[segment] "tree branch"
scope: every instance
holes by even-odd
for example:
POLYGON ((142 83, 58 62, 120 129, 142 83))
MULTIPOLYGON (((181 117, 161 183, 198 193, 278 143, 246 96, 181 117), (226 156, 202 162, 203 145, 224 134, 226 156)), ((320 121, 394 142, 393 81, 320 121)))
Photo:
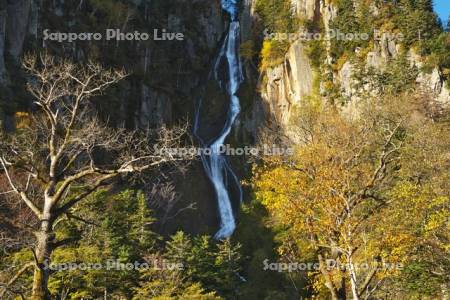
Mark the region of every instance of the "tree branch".
POLYGON ((34 203, 28 198, 27 194, 15 185, 10 175, 6 165, 6 161, 4 157, 0 157, 0 162, 5 172, 5 174, 9 183, 9 184, 14 192, 21 197, 21 198, 25 203, 33 212, 38 218, 41 218, 42 214, 42 213, 34 203))
POLYGON ((4 290, 0 291, 0 299, 3 299, 4 294, 5 294, 9 287, 17 281, 22 275, 24 273, 31 267, 35 265, 34 262, 30 262, 26 264, 20 269, 18 271, 2 288, 4 290))

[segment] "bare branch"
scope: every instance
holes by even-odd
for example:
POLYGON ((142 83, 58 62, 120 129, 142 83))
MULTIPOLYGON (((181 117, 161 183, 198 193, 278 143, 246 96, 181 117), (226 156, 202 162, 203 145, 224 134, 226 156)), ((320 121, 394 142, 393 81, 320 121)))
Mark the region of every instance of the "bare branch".
POLYGON ((10 185, 14 192, 14 193, 18 194, 28 207, 33 211, 35 215, 39 218, 41 217, 42 213, 34 203, 28 198, 27 194, 14 184, 14 183, 9 173, 8 169, 6 165, 6 161, 4 157, 0 157, 0 162, 10 185))
POLYGON ((0 298, 3 299, 4 294, 5 294, 9 287, 15 283, 27 270, 35 265, 33 262, 30 262, 26 264, 21 268, 18 271, 6 284, 1 287, 0 288, 2 289, 0 292, 0 298))

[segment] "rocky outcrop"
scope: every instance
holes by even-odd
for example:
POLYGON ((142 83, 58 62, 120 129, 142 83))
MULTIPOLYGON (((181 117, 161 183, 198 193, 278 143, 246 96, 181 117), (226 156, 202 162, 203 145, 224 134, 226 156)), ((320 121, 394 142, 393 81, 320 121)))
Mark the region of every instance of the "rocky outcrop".
POLYGON ((283 64, 266 70, 265 81, 261 84, 262 98, 264 102, 266 102, 271 114, 279 125, 286 126, 289 122, 292 110, 295 106, 300 104, 303 99, 311 94, 313 89, 313 71, 308 57, 305 52, 304 46, 300 40, 292 44, 286 56, 283 64))
MULTIPOLYGON (((259 88, 268 119, 269 122, 283 128, 287 128, 291 118, 292 113, 295 107, 301 105, 302 101, 313 94, 314 72, 309 58, 305 50, 305 46, 304 41, 299 40, 292 43, 286 55, 282 64, 268 69, 265 72, 259 88)), ((291 0, 292 12, 300 18, 312 21, 319 21, 322 17, 327 33, 331 21, 336 15, 336 9, 325 1, 311 0, 291 0)))
POLYGON ((256 3, 257 0, 243 0, 244 3, 242 11, 240 17, 241 32, 242 40, 245 41, 251 38, 254 23, 255 13, 254 11, 256 3))
MULTIPOLYGON (((365 63, 356 65, 351 60, 338 62, 329 56, 331 43, 327 37, 331 27, 332 20, 337 17, 338 11, 331 1, 321 0, 291 0, 292 13, 303 19, 313 21, 317 24, 322 23, 326 39, 324 44, 326 48, 327 55, 322 65, 327 67, 321 68, 321 72, 329 72, 343 102, 342 111, 353 116, 358 114, 359 106, 363 95, 377 95, 378 91, 369 83, 362 84, 356 80, 355 75, 362 71, 368 71, 382 74, 391 61, 399 57, 402 52, 401 39, 397 32, 391 32, 383 27, 374 33, 373 44, 362 51, 371 50, 367 53, 362 53, 360 48, 355 49, 357 56, 365 58, 365 63), (340 64, 340 69, 334 69, 340 64)), ((296 41, 291 46, 282 64, 271 68, 265 71, 260 89, 262 98, 269 116, 269 120, 287 130, 294 106, 300 106, 302 101, 313 92, 313 83, 314 73, 301 41, 296 41)), ((421 57, 411 52, 408 55, 412 64, 420 71, 416 81, 424 90, 429 91, 435 100, 444 105, 450 104, 450 98, 448 86, 439 70, 435 68, 431 73, 427 74, 422 69, 421 57)), ((377 15, 381 12, 374 3, 370 8, 370 13, 377 15)), ((320 86, 322 92, 326 91, 321 81, 320 86)))
POLYGON ((160 5, 165 1, 124 1, 128 4, 120 7, 126 11, 122 13, 131 16, 126 20, 115 20, 115 24, 105 20, 105 14, 110 12, 95 13, 100 8, 92 8, 88 1, 78 1, 74 2, 61 0, 50 1, 28 0, 0 0, 0 84, 7 87, 11 85, 6 74, 18 74, 17 70, 7 70, 7 68, 18 68, 25 47, 33 46, 33 50, 39 50, 35 47, 40 45, 59 55, 79 61, 94 59, 111 66, 126 67, 127 71, 135 76, 126 85, 130 90, 120 96, 122 111, 126 111, 125 122, 136 127, 160 124, 171 120, 188 117, 193 110, 195 100, 199 95, 199 87, 204 83, 210 68, 210 63, 224 30, 224 20, 220 6, 220 1, 198 0, 191 1, 177 0, 170 5, 160 5), (154 29, 164 30, 184 34, 184 41, 150 41, 146 42, 132 41, 119 42, 102 40, 98 42, 80 41, 64 43, 43 40, 43 30, 48 29, 52 32, 101 32, 112 26, 116 26, 125 32, 147 32, 152 35, 154 29), (172 106, 185 107, 184 111, 174 110, 172 106), (5 66, 6 56, 12 64, 5 66), (89 15, 89 19, 84 18, 89 15))
POLYGON ((394 34, 386 32, 378 34, 373 42, 373 46, 374 50, 369 52, 368 53, 366 59, 366 65, 369 67, 373 67, 376 69, 381 69, 385 66, 389 59, 396 58, 399 52, 400 46, 397 39, 396 39, 394 34))
MULTIPOLYGON (((429 73, 424 72, 420 72, 418 77, 417 77, 416 81, 422 88, 424 90, 431 93, 435 100, 441 105, 446 106, 450 106, 450 90, 447 83, 444 79, 440 70, 436 67, 429 73)), ((422 69, 423 65, 422 57, 412 50, 408 51, 408 57, 411 65, 416 66, 419 70, 422 69)))
POLYGON ((140 108, 136 113, 136 123, 140 128, 144 128, 148 126, 153 127, 159 127, 165 124, 170 124, 172 120, 172 104, 170 99, 163 93, 159 93, 148 87, 147 85, 143 84, 141 93, 140 108))
POLYGON ((450 105, 450 91, 447 85, 447 82, 445 82, 441 73, 438 68, 434 68, 432 72, 429 74, 424 73, 420 73, 416 80, 417 83, 422 86, 425 91, 431 92, 435 100, 439 105, 449 107, 450 105))
POLYGON ((28 27, 30 19, 31 7, 31 0, 18 0, 14 1, 9 1, 7 9, 7 15, 6 32, 7 50, 9 54, 16 62, 19 62, 23 49, 24 42, 28 32, 28 27))
POLYGON ((293 13, 294 13, 309 20, 312 20, 320 16, 320 9, 321 1, 319 0, 291 0, 291 5, 293 13))

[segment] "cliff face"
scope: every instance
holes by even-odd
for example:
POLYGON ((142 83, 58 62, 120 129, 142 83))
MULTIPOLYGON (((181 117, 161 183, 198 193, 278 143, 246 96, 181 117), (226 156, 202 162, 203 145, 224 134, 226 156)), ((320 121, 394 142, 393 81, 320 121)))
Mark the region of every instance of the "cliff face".
MULTIPOLYGON (((268 114, 274 117, 270 122, 274 125, 283 128, 287 130, 291 115, 295 107, 299 107, 304 99, 312 95, 315 72, 306 51, 304 42, 298 40, 292 42, 282 64, 266 69, 262 75, 264 79, 261 82, 259 88, 261 92, 261 97, 268 114)), ((291 0, 292 14, 297 17, 312 21, 322 18, 326 25, 329 23, 330 17, 333 13, 331 7, 316 0, 291 0)))
MULTIPOLYGON (((272 66, 262 71, 260 86, 262 100, 273 116, 279 126, 289 132, 289 124, 295 107, 301 107, 302 103, 310 97, 318 96, 322 99, 327 100, 326 85, 332 83, 337 91, 332 97, 342 99, 342 112, 354 115, 358 113, 359 102, 364 98, 364 94, 377 95, 377 86, 364 82, 357 78, 359 75, 371 72, 382 74, 391 64, 405 53, 410 65, 418 70, 415 80, 417 86, 427 92, 434 100, 443 105, 450 105, 450 93, 441 69, 436 66, 431 69, 424 70, 424 58, 413 49, 407 49, 395 38, 399 31, 389 31, 390 24, 379 27, 376 38, 371 36, 369 43, 364 49, 357 47, 353 54, 357 57, 363 57, 363 63, 357 64, 354 59, 342 57, 338 60, 330 55, 332 42, 329 38, 329 32, 333 27, 333 23, 339 15, 338 9, 332 1, 322 0, 291 0, 291 12, 294 17, 302 19, 303 23, 316 24, 317 29, 325 38, 322 45, 326 54, 321 59, 320 68, 312 66, 311 52, 307 49, 310 41, 302 39, 291 41, 289 49, 279 65, 272 66)), ((380 10, 375 4, 371 4, 366 14, 380 16, 380 10)), ((296 27, 293 33, 307 31, 314 33, 314 29, 308 29, 302 24, 296 27)), ((353 6, 357 7, 359 2, 353 0, 353 6)), ((312 56, 316 55, 313 49, 312 56)), ((369 15, 364 16, 369 20, 369 15)))
MULTIPOLYGON (((409 66, 415 68, 418 72, 415 81, 418 87, 431 96, 432 100, 444 106, 450 105, 450 91, 447 86, 442 73, 437 66, 430 71, 426 72, 422 70, 423 66, 423 58, 412 49, 407 52, 407 59, 409 66)), ((359 81, 354 76, 356 72, 360 72, 351 61, 346 61, 340 70, 335 74, 335 78, 340 88, 340 93, 349 100, 343 108, 344 112, 354 114, 358 114, 358 103, 361 99, 361 91, 376 95, 377 91, 373 86, 369 85, 360 87, 359 81)), ((373 42, 373 46, 374 50, 367 53, 364 66, 366 70, 371 68, 377 72, 384 72, 393 59, 397 59, 401 50, 401 45, 396 42, 389 34, 382 34, 379 40, 373 42)))
POLYGON ((314 73, 309 59, 305 51, 304 45, 300 42, 294 42, 291 46, 282 65, 267 69, 266 75, 267 79, 261 84, 261 96, 263 100, 267 105, 271 114, 275 117, 275 121, 280 125, 285 127, 288 125, 290 116, 294 107, 299 105, 304 98, 312 94, 314 73))
POLYGON ((30 0, 20 0, 16 1, 6 0, 1 0, 0 5, 0 79, 3 84, 7 81, 8 75, 5 64, 5 60, 8 59, 15 63, 19 63, 20 57, 23 53, 25 40, 26 38, 36 34, 37 26, 37 3, 30 0))
MULTIPOLYGON (((0 92, 0 111, 4 110, 7 119, 11 119, 14 111, 28 109, 31 99, 28 95, 16 96, 16 89, 23 89, 23 82, 18 84, 17 77, 23 78, 19 66, 21 57, 24 53, 45 50, 57 55, 71 58, 81 62, 90 58, 112 67, 125 67, 131 76, 121 84, 121 89, 107 99, 100 99, 99 104, 106 117, 118 123, 124 122, 128 127, 158 126, 164 123, 171 123, 183 119, 192 119, 195 104, 198 99, 204 97, 204 92, 217 48, 223 36, 227 21, 220 7, 220 1, 194 0, 149 1, 145 0, 125 1, 126 5, 119 5, 120 1, 105 1, 23 0, 15 1, 0 0, 0 92), (51 32, 97 32, 104 33, 107 28, 119 29, 123 32, 146 32, 152 35, 155 29, 184 34, 184 41, 88 41, 60 42, 44 40, 44 30, 51 32), (15 95, 13 100, 7 95, 15 95)), ((256 135, 256 128, 262 121, 255 113, 261 108, 248 108, 242 113, 240 125, 236 138, 256 135)), ((253 32, 253 9, 255 0, 244 0, 241 5, 242 9, 240 17, 243 41, 250 38, 253 32)), ((247 86, 251 89, 255 86, 254 79, 257 75, 247 64, 246 69, 247 86)))
MULTIPOLYGON (((13 128, 13 116, 16 111, 32 109, 31 96, 18 91, 24 91, 25 76, 20 68, 20 60, 24 53, 44 51, 81 62, 92 59, 110 67, 125 68, 131 76, 96 101, 100 115, 119 126, 123 124, 129 128, 152 127, 192 120, 197 101, 201 98, 212 111, 222 109, 221 99, 207 94, 208 79, 214 59, 227 25, 227 18, 222 12, 219 0, 163 0, 149 1, 145 0, 121 1, 9 0, 0 0, 0 118, 9 130, 13 128), (184 35, 183 41, 105 41, 85 41, 63 42, 44 40, 44 30, 51 32, 104 32, 108 28, 119 29, 123 32, 147 32, 152 36, 155 30, 180 33, 184 35)), ((185 174, 177 175, 173 179, 176 192, 168 205, 162 203, 166 200, 151 196, 157 216, 163 221, 181 209, 184 213, 177 216, 177 221, 158 223, 160 232, 173 232, 182 228, 191 233, 204 232, 215 233, 218 223, 217 210, 213 192, 200 163, 194 163, 185 174)), ((242 4, 242 36, 250 36, 252 28, 251 0, 242 4)), ((252 133, 254 118, 250 121, 240 122, 237 128, 252 133)), ((155 182, 147 182, 144 189, 152 192, 155 182)), ((244 136, 236 132, 236 139, 244 136)), ((162 185, 165 178, 157 178, 162 185)))
MULTIPOLYGON (((21 56, 28 51, 35 52, 43 50, 81 62, 92 59, 112 67, 123 67, 131 74, 121 85, 97 101, 101 115, 118 125, 134 128, 174 123, 184 119, 192 120, 196 103, 201 98, 208 107, 207 116, 221 127, 224 99, 210 91, 209 76, 214 58, 226 27, 227 21, 221 10, 220 1, 200 0, 67 1, 63 0, 0 0, 0 119, 4 120, 7 128, 12 128, 14 111, 30 108, 31 97, 24 93, 24 77, 19 66, 21 56), (184 33, 184 41, 90 41, 60 42, 43 40, 43 30, 48 29, 52 32, 103 32, 108 28, 117 28, 124 32, 150 32, 157 29, 184 33)), ((243 110, 235 126, 231 140, 236 144, 248 144, 255 140, 262 125, 268 123, 288 131, 293 112, 312 97, 327 99, 327 79, 337 90, 337 97, 343 99, 342 110, 351 114, 356 114, 364 92, 377 93, 369 83, 360 82, 356 75, 370 70, 380 72, 386 69, 402 52, 401 45, 386 31, 367 48, 362 68, 350 59, 338 62, 331 54, 332 42, 328 40, 322 45, 325 49, 325 55, 320 58, 320 68, 313 62, 309 45, 305 40, 292 41, 280 64, 267 68, 262 72, 249 60, 245 61, 245 82, 239 93, 243 110)), ((199 208, 180 217, 180 222, 167 230, 172 232, 180 224, 192 232, 203 232, 216 227, 217 218, 212 212, 216 210, 213 193, 200 165, 196 165, 186 174, 177 179, 180 198, 180 207, 186 207, 189 203, 196 202, 199 208), (200 224, 193 224, 192 220, 202 220, 200 224), (195 189, 191 183, 195 177, 195 189)), ((326 34, 339 15, 338 8, 326 0, 290 0, 291 14, 305 23, 314 24, 326 34)), ((450 95, 440 68, 434 68, 429 72, 420 71, 414 80, 443 104, 450 103, 450 95)), ((243 0, 240 20, 243 41, 255 40, 255 36, 261 37, 263 28, 257 26, 260 18, 255 10, 256 0, 243 0)), ((423 58, 410 49, 407 54, 410 65, 420 69, 423 64, 423 58)), ((245 161, 239 161, 234 164, 241 166, 240 175, 246 172, 245 161)), ((373 6, 370 13, 377 14, 377 8, 373 6)))
MULTIPOLYGON (((162 1, 130 1, 122 5, 115 1, 106 2, 90 1, 51 1, 29 0, 8 1, 2 0, 0 4, 0 83, 3 89, 14 90, 11 74, 18 73, 21 55, 28 51, 46 50, 58 55, 72 58, 79 61, 90 59, 99 60, 105 64, 117 67, 125 67, 132 76, 125 84, 127 91, 122 94, 115 104, 119 109, 111 112, 117 114, 116 120, 126 121, 129 126, 151 126, 181 118, 192 110, 198 87, 202 84, 209 68, 209 64, 224 31, 224 22, 219 2, 202 0, 190 1, 176 0, 169 3, 162 1), (44 41, 43 31, 47 29, 51 32, 103 32, 108 28, 119 29, 124 32, 148 32, 152 37, 154 29, 184 34, 184 41, 77 41, 70 43, 66 42, 44 41), (187 111, 181 111, 173 106, 182 107, 187 111)), ((29 99, 23 99, 24 104, 29 103, 29 99)), ((6 113, 11 113, 16 109, 11 109, 6 113)), ((12 100, 2 98, 3 102, 12 100)))
MULTIPOLYGON (((126 68, 132 74, 115 94, 99 100, 99 105, 110 119, 135 127, 155 126, 176 121, 185 118, 192 119, 195 103, 200 98, 209 96, 205 92, 212 61, 225 29, 226 19, 221 12, 220 1, 198 0, 146 1, 142 0, 128 1, 126 5, 118 5, 116 1, 88 1, 0 0, 0 108, 0 113, 10 115, 18 109, 23 109, 31 102, 28 95, 17 95, 16 91, 23 84, 18 66, 22 54, 27 51, 45 50, 81 61, 88 59, 98 60, 107 65, 126 68), (153 32, 155 28, 184 33, 184 41, 80 41, 62 43, 43 40, 43 32, 46 28, 53 32, 102 32, 108 28, 117 28, 123 31, 153 32), (98 3, 110 3, 105 6, 98 3)), ((295 107, 299 107, 305 99, 318 94, 323 95, 324 85, 323 75, 327 74, 338 89, 339 96, 346 99, 343 109, 352 113, 356 112, 361 92, 374 87, 358 82, 354 75, 362 72, 350 59, 338 64, 330 55, 331 41, 324 42, 327 54, 322 59, 322 68, 314 67, 310 57, 307 40, 292 41, 282 63, 267 69, 261 74, 247 62, 245 66, 246 84, 243 89, 253 90, 257 84, 259 94, 243 93, 244 110, 235 128, 235 140, 248 141, 255 137, 261 124, 267 121, 287 128, 295 107)), ((292 15, 307 22, 319 24, 326 36, 338 14, 338 8, 327 0, 290 0, 292 15)), ((364 63, 366 69, 372 68, 381 72, 401 51, 401 45, 392 37, 392 33, 385 30, 365 54, 364 63)), ((445 103, 450 101, 449 92, 439 67, 427 72, 420 72, 416 79, 417 83, 431 92, 438 101, 445 103)), ((255 20, 259 19, 255 11, 256 0, 244 0, 242 4, 241 19, 243 42, 255 37, 255 20)), ((412 66, 422 67, 424 59, 413 50, 408 50, 408 58, 412 66)), ((212 99, 204 99, 211 102, 213 111, 222 108, 212 99)), ((380 14, 379 9, 372 4, 370 14, 380 14)))
POLYGON ((6 77, 6 71, 4 57, 5 44, 6 30, 7 13, 6 8, 6 2, 0 2, 0 55, 0 84, 1 84, 5 83, 6 77))

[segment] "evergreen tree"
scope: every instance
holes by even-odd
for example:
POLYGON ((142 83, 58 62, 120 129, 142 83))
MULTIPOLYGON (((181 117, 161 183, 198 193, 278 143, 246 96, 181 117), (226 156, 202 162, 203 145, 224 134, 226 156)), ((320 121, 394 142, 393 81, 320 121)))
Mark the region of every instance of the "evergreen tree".
POLYGON ((139 262, 143 263, 146 256, 155 250, 154 246, 157 235, 153 233, 149 227, 153 221, 150 210, 147 205, 145 197, 141 191, 126 190, 112 197, 107 191, 100 191, 95 194, 85 203, 77 207, 76 212, 65 220, 59 223, 57 234, 63 238, 77 240, 77 243, 56 250, 53 256, 54 264, 61 264, 73 262, 91 264, 97 263, 102 266, 98 269, 90 267, 84 270, 79 269, 57 272, 51 278, 49 285, 51 291, 56 295, 68 294, 69 299, 92 298, 100 297, 106 294, 119 297, 132 297, 133 289, 138 283, 140 277, 139 270, 125 268, 123 264, 139 262), (100 214, 92 212, 103 212, 100 214))
POLYGON ((165 257, 174 262, 182 263, 186 267, 192 260, 192 242, 189 236, 184 233, 184 232, 180 231, 173 235, 166 245, 165 251, 166 253, 165 257))
POLYGON ((241 244, 233 245, 229 238, 218 244, 218 250, 217 254, 215 258, 215 268, 219 270, 217 285, 222 293, 226 295, 232 295, 236 293, 236 289, 243 280, 243 279, 239 273, 240 273, 242 269, 241 260, 242 262, 241 248, 241 244))

